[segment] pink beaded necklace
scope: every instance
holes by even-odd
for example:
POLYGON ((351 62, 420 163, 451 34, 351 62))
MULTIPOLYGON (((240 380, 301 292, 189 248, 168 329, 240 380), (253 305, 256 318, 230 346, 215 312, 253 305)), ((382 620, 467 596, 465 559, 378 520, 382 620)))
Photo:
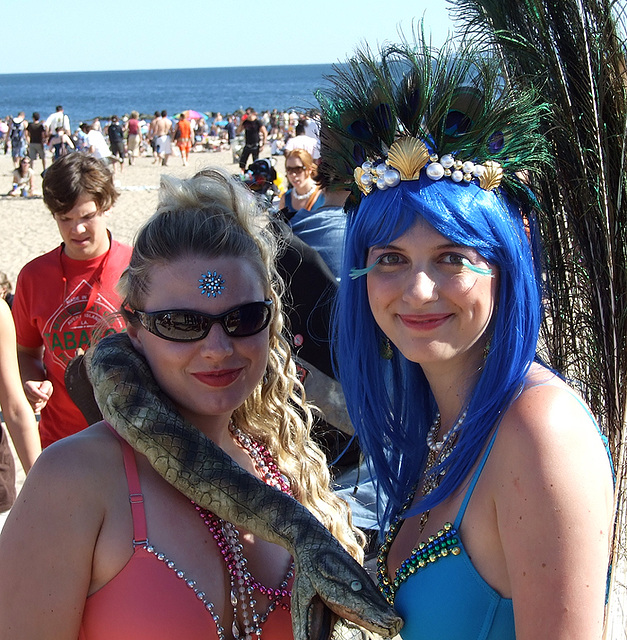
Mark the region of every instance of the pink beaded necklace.
MULTIPOLYGON (((261 624, 265 622, 272 611, 278 607, 289 610, 291 594, 288 585, 295 572, 293 561, 284 579, 277 589, 267 587, 253 577, 249 571, 237 528, 232 524, 201 508, 192 501, 192 503, 212 535, 226 564, 230 578, 231 588, 230 601, 233 608, 233 617, 232 634, 235 639, 252 640, 253 634, 260 638, 262 630, 261 624), (255 590, 268 598, 270 604, 264 614, 259 615, 256 608, 255 590), (242 621, 238 625, 238 612, 242 621)), ((232 436, 239 446, 249 454, 258 473, 266 483, 292 496, 288 479, 281 473, 267 448, 243 432, 230 421, 229 428, 232 436)))

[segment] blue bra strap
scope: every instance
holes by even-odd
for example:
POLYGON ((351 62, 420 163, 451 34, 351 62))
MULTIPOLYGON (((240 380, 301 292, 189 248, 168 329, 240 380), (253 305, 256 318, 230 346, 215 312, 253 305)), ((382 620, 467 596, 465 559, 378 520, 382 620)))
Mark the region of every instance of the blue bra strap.
POLYGON ((478 467, 473 475, 455 520, 454 526, 458 531, 464 516, 464 515, 473 492, 479 478, 487 460, 492 448, 498 432, 498 426, 497 426, 482 457, 478 467))

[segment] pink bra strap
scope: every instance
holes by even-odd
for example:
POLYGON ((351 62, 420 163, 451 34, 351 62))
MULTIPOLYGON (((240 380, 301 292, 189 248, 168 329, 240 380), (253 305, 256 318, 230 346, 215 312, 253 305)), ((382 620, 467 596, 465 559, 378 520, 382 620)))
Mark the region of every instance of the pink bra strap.
POLYGON ((144 546, 148 543, 147 536, 147 529, 144 505, 144 499, 141 489, 134 450, 114 429, 108 422, 104 422, 107 426, 120 442, 122 450, 125 470, 129 491, 129 498, 133 523, 133 544, 134 548, 144 546))

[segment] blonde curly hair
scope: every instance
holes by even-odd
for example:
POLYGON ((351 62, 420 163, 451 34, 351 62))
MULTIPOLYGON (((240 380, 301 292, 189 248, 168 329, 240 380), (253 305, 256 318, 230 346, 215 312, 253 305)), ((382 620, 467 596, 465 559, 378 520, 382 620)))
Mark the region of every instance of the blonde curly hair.
POLYGON ((217 167, 200 171, 191 179, 184 180, 162 176, 157 211, 138 232, 131 260, 118 285, 124 308, 141 309, 149 287, 152 267, 190 256, 216 257, 229 256, 248 260, 258 273, 264 285, 266 298, 272 300, 274 312, 269 327, 269 356, 265 374, 251 395, 233 414, 232 419, 238 427, 267 446, 283 474, 289 479, 294 496, 324 524, 352 556, 361 562, 363 558, 363 535, 353 526, 348 505, 332 492, 325 456, 310 436, 313 420, 311 406, 306 400, 304 389, 297 376, 289 344, 283 335, 284 323, 281 300, 283 284, 275 265, 280 246, 256 197, 242 184, 217 167))

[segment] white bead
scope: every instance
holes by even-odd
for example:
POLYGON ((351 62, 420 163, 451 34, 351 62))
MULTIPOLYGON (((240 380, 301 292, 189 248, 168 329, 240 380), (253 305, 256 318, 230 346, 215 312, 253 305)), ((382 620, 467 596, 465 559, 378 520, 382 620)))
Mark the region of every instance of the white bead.
POLYGON ((472 173, 473 173, 474 177, 478 178, 482 176, 483 175, 485 171, 485 167, 484 166, 480 164, 476 164, 472 173))
POLYGON ((453 165, 455 161, 453 156, 450 154, 446 154, 440 158, 440 163, 444 168, 449 168, 453 165))
POLYGON ((465 173, 471 173, 474 171, 475 165, 472 161, 467 161, 463 163, 462 167, 462 171, 465 173))
POLYGON ((371 173, 364 173, 363 175, 362 173, 360 180, 363 186, 369 186, 371 185, 373 181, 373 177, 371 173))
POLYGON ((383 176, 381 175, 377 178, 376 183, 376 185, 379 190, 386 190, 388 187, 383 176))
POLYGON ((388 187, 394 187, 398 185, 401 181, 399 172, 393 169, 389 169, 384 173, 383 178, 385 182, 388 187))
POLYGON ((428 177, 433 180, 438 180, 442 178, 444 174, 444 168, 441 164, 436 162, 437 163, 432 163, 427 166, 426 171, 428 177))
POLYGON ((388 168, 386 163, 383 162, 376 166, 376 174, 379 176, 383 176, 387 170, 388 168))
POLYGON ((367 172, 371 170, 372 166, 372 162, 368 161, 365 161, 361 166, 362 169, 367 172))
POLYGON ((455 170, 451 175, 451 179, 455 182, 461 182, 463 179, 463 175, 462 171, 458 170, 455 170))

